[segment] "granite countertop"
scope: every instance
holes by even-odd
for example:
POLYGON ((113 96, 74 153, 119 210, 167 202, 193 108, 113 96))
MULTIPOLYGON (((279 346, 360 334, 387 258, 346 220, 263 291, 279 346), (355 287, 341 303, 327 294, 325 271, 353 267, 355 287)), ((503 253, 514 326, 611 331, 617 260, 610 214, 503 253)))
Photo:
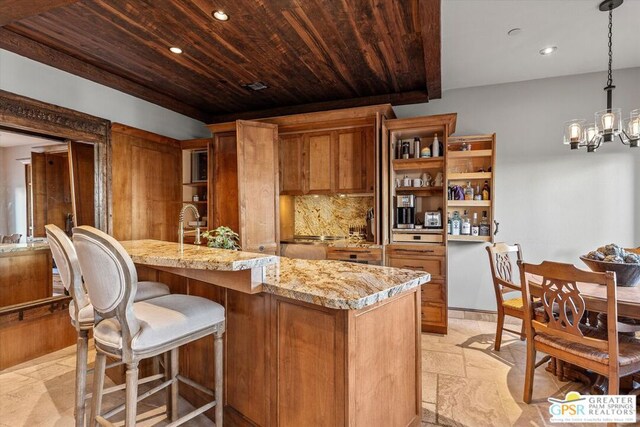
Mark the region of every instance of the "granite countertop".
POLYGON ((132 258, 133 262, 153 266, 206 270, 237 271, 261 267, 278 262, 278 257, 271 255, 264 255, 252 253, 211 248, 204 246, 185 244, 182 254, 179 249, 179 243, 154 240, 137 240, 120 242, 132 258))
POLYGON ((48 250, 50 245, 46 242, 35 242, 33 243, 20 243, 0 244, 0 254, 20 252, 29 251, 48 250))
POLYGON ((183 254, 179 253, 179 243, 147 240, 121 242, 135 263, 151 266, 166 267, 181 269, 238 271, 255 268, 264 268, 264 277, 261 291, 334 309, 360 309, 422 285, 430 280, 430 275, 425 272, 336 261, 291 259, 284 257, 268 256, 246 252, 225 250, 185 244, 183 254))
POLYGON ((266 267, 266 275, 263 291, 272 294, 335 309, 360 309, 417 287, 428 282, 430 278, 429 273, 409 270, 336 261, 291 259, 279 256, 280 263, 266 267))

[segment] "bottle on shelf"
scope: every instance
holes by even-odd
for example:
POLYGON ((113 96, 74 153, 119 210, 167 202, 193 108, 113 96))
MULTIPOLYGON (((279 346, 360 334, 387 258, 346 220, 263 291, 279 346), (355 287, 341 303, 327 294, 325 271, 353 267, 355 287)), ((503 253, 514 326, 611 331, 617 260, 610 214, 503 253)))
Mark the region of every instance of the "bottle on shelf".
POLYGON ((475 190, 474 196, 474 200, 482 200, 482 193, 480 189, 480 185, 478 184, 477 183, 475 190))
POLYGON ((467 210, 464 210, 464 214, 462 218, 461 231, 461 235, 471 235, 471 226, 469 218, 467 212, 467 210))
POLYGON ((474 236, 479 236, 479 226, 477 212, 474 212, 473 215, 473 219, 471 225, 471 235, 474 236))
POLYGON ((464 189, 464 200, 473 200, 474 198, 474 190, 472 186, 470 180, 469 182, 468 180, 467 185, 464 189))
POLYGON ((462 220, 459 215, 459 211, 454 211, 453 216, 451 220, 451 235, 460 235, 461 233, 462 220))
POLYGON ((420 158, 421 156, 421 152, 420 148, 421 144, 421 141, 419 137, 414 137, 414 143, 413 141, 414 147, 414 158, 420 158))
POLYGON ((489 221, 487 215, 487 211, 483 211, 482 218, 479 225, 479 236, 490 236, 490 226, 489 221))
POLYGON ((438 157, 441 155, 440 152, 440 143, 438 138, 438 134, 435 134, 435 136, 432 144, 431 153, 433 157, 438 157))
POLYGON ((451 214, 449 211, 447 214, 447 234, 451 235, 452 233, 452 223, 451 214))
POLYGON ((490 188, 487 180, 485 180, 484 185, 482 191, 482 200, 490 200, 490 188))
POLYGON ((410 157, 410 145, 409 141, 402 141, 402 159, 409 159, 410 157))

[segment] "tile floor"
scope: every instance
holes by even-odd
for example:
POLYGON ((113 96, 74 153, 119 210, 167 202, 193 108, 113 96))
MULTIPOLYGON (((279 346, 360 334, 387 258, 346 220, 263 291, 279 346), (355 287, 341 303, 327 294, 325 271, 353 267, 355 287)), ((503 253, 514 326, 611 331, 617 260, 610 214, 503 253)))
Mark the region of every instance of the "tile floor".
MULTIPOLYGON (((541 366, 536 372, 534 387, 534 402, 530 405, 522 404, 525 358, 525 344, 513 335, 505 333, 501 352, 493 351, 495 322, 450 318, 449 335, 422 334, 423 400, 423 426, 499 427, 504 426, 548 426, 549 422, 547 396, 562 397, 570 390, 586 391, 578 383, 561 383, 541 366)), ((73 426, 75 347, 70 347, 46 356, 0 372, 0 427, 73 426)), ((139 405, 139 421, 141 426, 166 425, 164 418, 164 394, 161 393, 139 405)), ((111 407, 122 401, 122 394, 116 393, 105 398, 105 407, 111 407)), ((201 416, 187 424, 194 427, 215 425, 209 420, 201 416)), ((187 412, 190 405, 181 400, 180 414, 187 412)))

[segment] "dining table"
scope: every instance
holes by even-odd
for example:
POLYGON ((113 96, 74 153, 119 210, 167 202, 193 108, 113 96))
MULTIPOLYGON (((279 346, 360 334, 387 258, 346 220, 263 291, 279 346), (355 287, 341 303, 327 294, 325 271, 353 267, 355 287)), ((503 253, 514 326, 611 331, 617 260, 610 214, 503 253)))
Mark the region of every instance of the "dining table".
MULTIPOLYGON (((552 358, 547 365, 546 370, 557 376, 562 381, 579 381, 591 387, 593 392, 604 393, 606 389, 606 378, 571 364, 552 358)), ((590 326, 597 327, 597 315, 607 314, 607 291, 606 286, 592 283, 575 282, 585 303, 585 307, 588 313, 588 321, 590 326)), ((618 318, 632 324, 637 322, 637 327, 640 331, 640 286, 629 287, 625 286, 617 286, 617 300, 618 318)), ((543 278, 539 276, 527 274, 527 279, 532 297, 541 297, 543 278)), ((620 385, 629 384, 628 389, 633 389, 633 379, 629 378, 620 385)), ((633 390, 633 394, 638 394, 638 390, 633 390)))

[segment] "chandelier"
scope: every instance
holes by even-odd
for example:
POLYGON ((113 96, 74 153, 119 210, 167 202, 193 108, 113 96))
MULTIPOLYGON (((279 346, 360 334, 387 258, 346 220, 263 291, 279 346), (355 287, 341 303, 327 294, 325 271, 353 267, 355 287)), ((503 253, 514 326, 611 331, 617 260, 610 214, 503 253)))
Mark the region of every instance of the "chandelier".
POLYGON ((570 145, 571 149, 586 147, 588 152, 594 152, 605 142, 614 141, 616 137, 625 145, 632 147, 638 147, 638 142, 640 138, 640 109, 631 110, 629 118, 623 122, 622 117, 622 112, 620 108, 612 108, 612 98, 614 89, 612 71, 612 31, 613 27, 612 14, 613 10, 621 5, 624 0, 603 0, 599 6, 599 11, 609 12, 608 39, 608 75, 607 84, 604 89, 607 95, 607 109, 595 113, 595 123, 588 123, 583 119, 571 120, 565 124, 564 139, 564 144, 570 145))

